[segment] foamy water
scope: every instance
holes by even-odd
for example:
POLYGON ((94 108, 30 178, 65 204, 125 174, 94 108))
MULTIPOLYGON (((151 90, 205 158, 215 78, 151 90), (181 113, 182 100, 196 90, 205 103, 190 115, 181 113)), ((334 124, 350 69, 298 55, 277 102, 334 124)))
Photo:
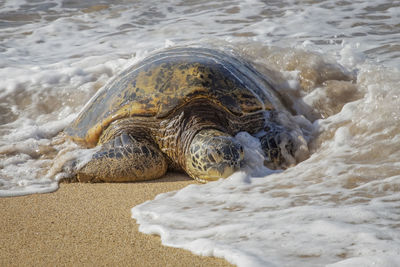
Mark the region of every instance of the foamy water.
POLYGON ((220 257, 241 266, 400 266, 400 70, 400 2, 387 0, 361 1, 255 1, 118 1, 102 1, 100 5, 90 1, 32 1, 15 0, 0 4, 0 196, 8 196, 55 191, 59 180, 71 171, 70 161, 78 158, 82 166, 92 153, 71 143, 62 143, 57 136, 68 125, 97 90, 124 69, 156 50, 177 45, 204 46, 238 54, 253 63, 285 96, 285 102, 293 120, 306 136, 311 156, 306 160, 284 171, 273 172, 262 166, 257 142, 243 132, 236 137, 245 147, 247 166, 227 179, 203 185, 191 185, 179 191, 160 195, 155 199, 133 208, 132 215, 140 225, 141 232, 159 234, 164 245, 187 249, 197 254, 220 257))

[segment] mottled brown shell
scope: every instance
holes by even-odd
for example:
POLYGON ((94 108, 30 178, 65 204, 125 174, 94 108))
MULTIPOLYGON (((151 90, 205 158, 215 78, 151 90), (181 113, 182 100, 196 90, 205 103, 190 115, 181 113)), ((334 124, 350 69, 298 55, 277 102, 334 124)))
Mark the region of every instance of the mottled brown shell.
POLYGON ((175 110, 195 99, 205 98, 212 104, 222 107, 228 112, 240 116, 250 113, 273 108, 270 99, 271 89, 268 84, 250 65, 224 53, 202 48, 177 48, 164 51, 149 57, 125 71, 98 92, 83 109, 78 117, 65 131, 70 136, 77 141, 85 143, 89 146, 96 145, 99 137, 103 130, 111 123, 117 119, 136 116, 161 118, 167 118, 175 110))

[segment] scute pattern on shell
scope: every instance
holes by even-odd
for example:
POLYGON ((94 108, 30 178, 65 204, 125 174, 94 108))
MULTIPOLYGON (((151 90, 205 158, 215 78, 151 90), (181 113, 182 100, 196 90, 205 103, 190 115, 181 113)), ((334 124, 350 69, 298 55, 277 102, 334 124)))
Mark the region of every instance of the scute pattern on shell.
POLYGON ((85 107, 78 117, 65 132, 75 140, 90 146, 95 146, 103 130, 114 121, 118 119, 137 116, 163 119, 168 117, 173 111, 195 99, 203 98, 237 116, 263 110, 273 109, 268 92, 265 88, 269 84, 250 65, 224 53, 204 48, 177 48, 160 52, 129 68, 98 92, 85 107))

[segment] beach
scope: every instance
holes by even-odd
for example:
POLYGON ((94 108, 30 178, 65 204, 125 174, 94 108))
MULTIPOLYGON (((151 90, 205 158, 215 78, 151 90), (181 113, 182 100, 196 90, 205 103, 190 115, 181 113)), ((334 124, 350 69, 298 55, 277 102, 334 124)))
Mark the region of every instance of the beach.
POLYGON ((255 0, 149 1, 142 0, 86 1, 57 0, 41 1, 11 0, 0 3, 0 266, 90 266, 97 265, 160 266, 225 265, 229 263, 242 267, 296 266, 303 267, 344 267, 348 266, 379 267, 400 266, 400 86, 400 1, 378 0, 336 1, 255 0), (193 123, 174 123, 189 115, 201 124, 210 118, 219 130, 230 129, 232 137, 243 146, 244 158, 240 170, 228 178, 205 184, 174 174, 152 182, 116 184, 59 184, 59 180, 73 176, 90 161, 100 147, 95 145, 98 136, 105 140, 110 126, 126 125, 126 130, 161 145, 160 149, 172 159, 187 156, 175 151, 175 144, 190 147, 187 137, 193 123), (206 67, 192 73, 182 71, 168 77, 172 64, 188 64, 192 61, 218 69, 215 74, 205 76, 206 67), (223 92, 218 84, 234 85, 225 97, 215 93, 186 97, 185 81, 193 81, 199 92, 223 92), (270 170, 269 160, 278 153, 290 162, 284 169, 270 170), (150 65, 165 62, 166 66, 150 75, 140 61, 150 65), (150 123, 142 131, 131 117, 139 116, 143 124, 160 119, 160 128, 150 123), (199 51, 206 49, 233 59, 220 61, 199 51), (265 128, 260 132, 260 121, 244 118, 259 118, 259 112, 263 114, 265 128), (272 144, 267 150, 259 138, 266 135, 272 144), (172 57, 171 51, 180 48, 198 52, 180 53, 172 57), (71 126, 76 129, 69 134, 77 143, 63 140, 71 126), (135 70, 149 78, 134 78, 135 70), (81 138, 90 141, 87 145, 78 143, 81 138), (303 145, 295 146, 291 139, 295 139, 303 145), (161 194, 173 190, 177 193, 161 194))
POLYGON ((131 218, 131 207, 152 199, 158 194, 179 189, 196 182, 180 174, 173 173, 159 180, 147 182, 110 184, 110 183, 93 184, 79 183, 61 183, 59 190, 53 193, 32 195, 0 199, 0 214, 1 218, 0 229, 0 266, 7 266, 123 266, 230 266, 225 260, 216 258, 197 256, 186 250, 162 246, 159 236, 140 234, 135 220, 131 218))

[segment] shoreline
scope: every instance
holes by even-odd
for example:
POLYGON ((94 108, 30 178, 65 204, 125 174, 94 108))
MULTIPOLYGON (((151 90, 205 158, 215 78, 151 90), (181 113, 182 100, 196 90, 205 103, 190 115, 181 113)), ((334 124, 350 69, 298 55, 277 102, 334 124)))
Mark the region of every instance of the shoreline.
POLYGON ((190 184, 197 183, 183 174, 171 173, 158 180, 132 183, 111 183, 88 184, 82 183, 61 183, 59 189, 53 193, 37 194, 15 197, 0 198, 1 215, 0 252, 0 266, 7 266, 87 265, 167 266, 232 266, 223 259, 210 257, 197 256, 186 250, 162 246, 160 236, 148 235, 140 233, 135 220, 131 218, 131 208, 139 204, 152 199, 158 194, 180 189, 190 184))

